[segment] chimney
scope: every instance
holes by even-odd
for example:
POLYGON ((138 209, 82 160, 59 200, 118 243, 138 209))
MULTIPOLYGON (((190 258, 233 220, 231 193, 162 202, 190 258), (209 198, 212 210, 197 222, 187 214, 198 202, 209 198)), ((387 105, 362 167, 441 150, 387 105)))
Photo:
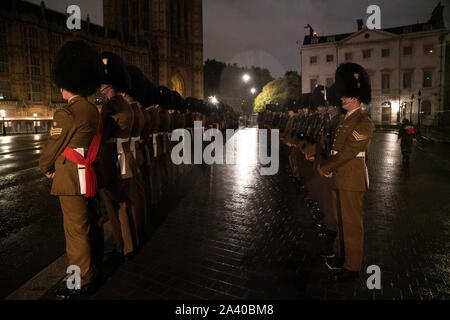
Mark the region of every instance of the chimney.
POLYGON ((364 24, 362 19, 358 19, 357 22, 358 31, 362 30, 364 24))

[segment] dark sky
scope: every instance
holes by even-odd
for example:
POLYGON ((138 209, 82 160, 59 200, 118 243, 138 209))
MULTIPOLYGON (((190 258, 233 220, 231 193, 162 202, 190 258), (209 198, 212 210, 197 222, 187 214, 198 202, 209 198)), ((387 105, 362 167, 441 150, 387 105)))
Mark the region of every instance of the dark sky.
MULTIPOLYGON (((370 5, 375 4, 381 7, 381 24, 382 28, 425 22, 430 18, 433 9, 439 0, 203 0, 204 42, 204 59, 214 59, 225 62, 235 62, 240 65, 249 66, 255 65, 268 68, 274 77, 282 76, 286 71, 293 70, 300 71, 299 53, 296 41, 302 40, 305 33, 304 26, 310 23, 320 35, 351 32, 356 30, 356 19, 361 18, 367 20, 366 8, 370 5)), ((92 23, 103 24, 102 0, 46 0, 46 6, 63 12, 68 4, 77 4, 81 7, 83 20, 89 12, 92 23)), ((444 16, 448 29, 450 26, 450 0, 441 0, 445 8, 444 16)), ((39 4, 41 0, 28 0, 39 4)))

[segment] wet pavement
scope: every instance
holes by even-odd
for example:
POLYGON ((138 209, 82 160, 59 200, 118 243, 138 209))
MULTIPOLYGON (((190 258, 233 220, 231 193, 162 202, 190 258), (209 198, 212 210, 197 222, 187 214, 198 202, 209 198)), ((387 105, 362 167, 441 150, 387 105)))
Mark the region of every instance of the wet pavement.
POLYGON ((362 271, 359 280, 341 283, 331 282, 319 254, 326 244, 316 236, 312 219, 304 200, 305 194, 291 178, 285 162, 276 176, 260 176, 257 158, 257 129, 246 129, 236 133, 237 157, 244 162, 236 165, 218 165, 207 167, 187 193, 167 214, 165 221, 152 233, 151 237, 136 257, 120 266, 91 299, 396 299, 448 299, 450 295, 449 245, 450 173, 447 163, 436 157, 433 151, 441 151, 448 147, 440 145, 422 145, 414 150, 409 171, 403 167, 396 134, 390 133, 376 133, 373 141, 369 161, 372 188, 366 195, 364 214, 365 226, 365 254, 363 271, 368 265, 378 265, 381 269, 381 290, 369 290, 366 285, 367 274, 362 271))
MULTIPOLYGON (((261 176, 257 155, 257 129, 239 130, 234 137, 238 164, 230 165, 198 166, 180 182, 178 189, 167 196, 166 206, 153 213, 147 241, 136 257, 111 271, 105 283, 91 299, 448 299, 450 295, 449 243, 450 181, 449 158, 443 159, 449 149, 447 145, 421 143, 413 151, 409 171, 403 167, 395 133, 375 133, 368 164, 371 180, 371 190, 366 194, 364 211, 365 233, 364 271, 368 265, 378 265, 381 269, 382 290, 369 290, 366 286, 367 275, 363 272, 358 280, 336 284, 327 279, 327 271, 318 255, 326 244, 317 237, 311 215, 304 199, 306 193, 290 177, 286 162, 282 158, 279 174, 272 176, 261 176)), ((10 291, 25 281, 64 252, 64 240, 58 201, 48 195, 50 184, 37 172, 37 155, 27 169, 20 169, 17 173, 0 174, 0 294, 10 291)), ((0 164, 26 166, 18 160, 9 162, 0 155, 0 164)), ((28 158, 33 159, 33 151, 20 151, 29 153, 28 158)), ((52 298, 51 291, 44 298, 52 298)))
POLYGON ((4 297, 33 276, 64 253, 65 245, 59 203, 57 198, 49 195, 51 182, 40 173, 37 167, 41 148, 47 139, 47 135, 21 135, 0 137, 0 298, 4 297))

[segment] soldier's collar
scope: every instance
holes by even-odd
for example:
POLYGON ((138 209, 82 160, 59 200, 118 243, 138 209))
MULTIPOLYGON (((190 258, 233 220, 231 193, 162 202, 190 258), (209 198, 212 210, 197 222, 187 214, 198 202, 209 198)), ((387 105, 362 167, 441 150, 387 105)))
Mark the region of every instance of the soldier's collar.
POLYGON ((346 120, 348 118, 352 115, 358 113, 358 111, 362 110, 361 107, 360 105, 360 107, 348 112, 345 117, 346 120))
POLYGON ((83 99, 85 99, 81 96, 79 95, 75 95, 71 97, 68 101, 68 106, 72 105, 74 103, 83 99))

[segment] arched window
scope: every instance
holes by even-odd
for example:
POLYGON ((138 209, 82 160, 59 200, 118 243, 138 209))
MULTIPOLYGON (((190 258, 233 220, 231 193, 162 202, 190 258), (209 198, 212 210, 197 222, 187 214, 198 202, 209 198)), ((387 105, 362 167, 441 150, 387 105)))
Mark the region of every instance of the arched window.
POLYGON ((178 74, 176 74, 171 78, 170 85, 171 90, 177 91, 183 98, 185 95, 185 90, 183 78, 178 74))

